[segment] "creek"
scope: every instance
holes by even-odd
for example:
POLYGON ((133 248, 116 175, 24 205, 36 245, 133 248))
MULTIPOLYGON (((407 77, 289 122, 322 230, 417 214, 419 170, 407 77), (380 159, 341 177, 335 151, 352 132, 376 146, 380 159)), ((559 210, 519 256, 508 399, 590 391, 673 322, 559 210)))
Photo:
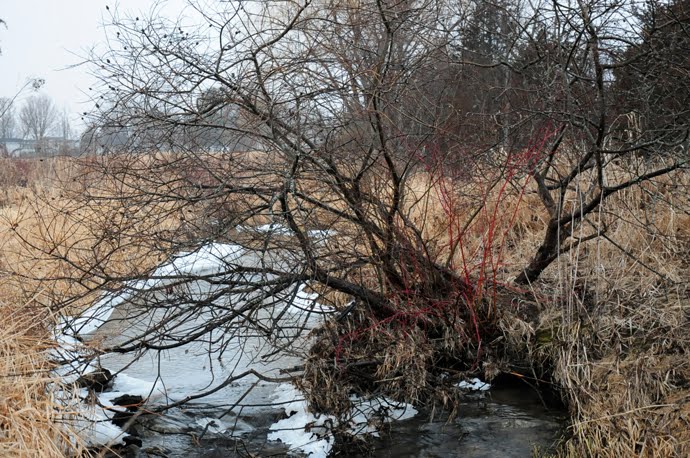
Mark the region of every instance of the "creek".
MULTIPOLYGON (((322 322, 321 310, 315 314, 314 299, 300 287, 290 298, 289 305, 264 307, 261 315, 252 317, 259 323, 264 321, 300 331, 290 339, 290 345, 276 354, 275 343, 256 333, 235 327, 227 338, 228 329, 215 329, 198 341, 164 350, 141 353, 110 353, 99 356, 100 365, 119 375, 121 380, 142 380, 152 387, 147 408, 156 409, 209 390, 233 375, 251 369, 270 377, 285 377, 284 370, 300 364, 309 345, 308 332, 322 322)), ((457 417, 451 421, 438 414, 431 420, 430 412, 422 410, 412 418, 392 423, 362 450, 360 442, 335 446, 339 456, 408 457, 464 457, 499 456, 518 457, 531 456, 535 450, 548 451, 560 435, 564 422, 564 412, 545 409, 536 394, 526 385, 491 389, 486 393, 468 395, 457 417)), ((187 458, 248 456, 248 452, 261 456, 283 456, 287 453, 299 455, 299 451, 279 442, 268 440, 269 427, 286 415, 281 407, 275 404, 274 393, 280 384, 245 376, 205 396, 156 414, 142 416, 133 430, 143 441, 142 450, 161 456, 187 458)), ((149 303, 164 304, 168 290, 158 287, 140 294, 130 294, 115 306, 106 321, 86 338, 107 346, 125 342, 162 321, 180 335, 217 317, 218 310, 200 308, 192 314, 171 315, 166 307, 148 307, 149 303)), ((207 278, 186 283, 184 292, 187 297, 197 299, 216 293, 217 284, 207 278)), ((227 311, 248 297, 237 300, 228 297, 227 311)))
MULTIPOLYGON (((487 392, 467 395, 458 416, 449 422, 442 414, 431 420, 430 412, 422 410, 414 418, 394 423, 370 443, 368 451, 363 451, 354 443, 348 450, 338 449, 340 456, 365 457, 482 457, 486 456, 525 457, 532 456, 535 450, 548 451, 559 437, 565 420, 563 411, 546 409, 536 393, 528 385, 493 388, 487 392)), ((167 411, 164 416, 155 416, 137 427, 144 443, 143 447, 169 457, 189 458, 247 456, 246 451, 262 456, 282 456, 291 451, 281 443, 267 440, 269 426, 284 416, 283 409, 272 404, 272 395, 278 384, 250 379, 242 379, 204 398, 167 411)), ((208 357, 208 345, 193 344, 159 353, 144 355, 132 363, 132 355, 111 354, 101 357, 103 367, 164 386, 167 397, 157 400, 158 405, 200 392, 232 373, 238 366, 246 367, 257 363, 246 350, 250 348, 261 350, 261 339, 249 337, 241 345, 245 352, 238 352, 223 363, 208 357)), ((115 311, 114 317, 94 335, 99 338, 116 335, 120 339, 127 335, 127 320, 118 320, 118 315, 127 313, 124 307, 115 311)), ((285 356, 259 365, 263 373, 278 375, 280 369, 294 366, 301 361, 296 356, 285 356)))

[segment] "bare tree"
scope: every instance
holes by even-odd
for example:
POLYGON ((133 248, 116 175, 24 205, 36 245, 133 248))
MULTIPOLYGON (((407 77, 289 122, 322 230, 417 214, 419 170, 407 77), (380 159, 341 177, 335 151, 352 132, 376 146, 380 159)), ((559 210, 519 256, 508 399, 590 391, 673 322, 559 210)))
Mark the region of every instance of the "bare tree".
POLYGON ((45 147, 45 138, 56 125, 59 115, 51 98, 46 95, 42 94, 40 95, 34 95, 26 99, 19 113, 19 118, 24 134, 36 142, 37 148, 39 150, 45 147))
MULTIPOLYGON (((474 307, 476 288, 471 279, 453 269, 437 233, 429 237, 424 208, 436 180, 427 170, 430 146, 452 114, 438 97, 425 98, 426 86, 434 83, 437 66, 449 63, 447 53, 454 5, 436 0, 385 5, 374 1, 356 4, 290 2, 249 8, 242 3, 222 3, 212 13, 202 7, 182 21, 113 18, 117 45, 96 61, 101 84, 92 123, 100 129, 127 129, 127 146, 116 153, 89 158, 83 185, 74 189, 75 208, 64 209, 66 219, 86 224, 93 239, 92 249, 57 249, 71 274, 61 277, 85 280, 72 288, 85 298, 94 291, 119 291, 131 298, 124 337, 107 343, 104 352, 128 353, 161 352, 202 340, 217 359, 228 359, 235 347, 220 344, 251 336, 264 342, 257 357, 267 361, 284 358, 285 352, 306 354, 305 339, 316 316, 338 317, 342 323, 376 320, 420 338, 417 376, 395 382, 402 397, 417 397, 430 388, 422 371, 442 354, 460 352, 475 354, 482 345, 465 325, 490 309, 474 307), (146 262, 118 264, 135 245, 139 260, 159 260, 175 266, 176 253, 208 253, 222 264, 220 271, 204 274, 160 270, 146 262), (305 291, 317 292, 335 308, 326 312, 310 300, 295 306, 305 291), (189 141, 197 133, 214 134, 223 148, 207 148, 204 142, 189 141), (429 335, 443 334, 447 328, 451 344, 440 347, 429 335), (136 281, 147 276, 153 283, 136 281), (102 219, 92 215, 108 211, 102 219), (164 227, 152 221, 171 222, 164 227)), ((372 348, 373 363, 361 365, 360 355, 340 355, 328 368, 304 376, 317 386, 319 374, 374 372, 395 348, 389 344, 398 330, 372 348)), ((209 390, 234 382, 240 377, 276 377, 280 374, 231 373, 209 390)), ((326 334, 324 351, 338 353, 340 330, 326 334)), ((348 403, 347 383, 337 397, 348 403)), ((54 308, 78 301, 74 295, 54 308)), ((389 371, 399 371, 403 360, 389 371)))
POLYGON ((2 97, 0 100, 0 137, 5 138, 9 138, 13 136, 16 122, 12 100, 6 97, 2 97))
POLYGON ((674 86, 672 95, 660 81, 662 73, 688 74, 687 61, 673 54, 672 47, 682 48, 687 39, 683 33, 690 21, 683 7, 669 8, 651 2, 647 14, 662 19, 644 26, 638 19, 636 4, 626 2, 614 4, 595 1, 533 2, 526 6, 515 2, 491 8, 492 4, 479 1, 473 11, 481 17, 467 21, 471 37, 456 44, 457 66, 469 69, 475 81, 475 101, 465 119, 475 127, 488 120, 495 121, 503 137, 492 145, 508 148, 508 154, 519 152, 538 131, 551 136, 546 155, 533 158, 530 171, 549 218, 543 241, 534 257, 517 276, 518 283, 533 282, 561 254, 588 240, 597 239, 607 228, 595 212, 607 198, 632 186, 688 166, 688 142, 690 126, 684 94, 688 92, 687 79, 675 79, 681 87, 674 86), (642 156, 650 158, 642 167, 632 159, 642 156))
POLYGON ((59 119, 58 132, 60 137, 64 140, 70 140, 72 137, 72 130, 69 118, 69 115, 66 109, 64 109, 60 115, 59 119))
MULTIPOLYGON (((542 243, 529 264, 518 272, 517 282, 533 282, 560 254, 606 231, 594 211, 612 194, 687 165, 687 123, 674 124, 673 133, 647 132, 621 140, 612 71, 629 64, 625 52, 635 39, 636 24, 625 24, 627 4, 591 1, 506 6, 500 20, 468 21, 462 5, 441 0, 366 1, 354 2, 282 2, 248 6, 242 2, 220 2, 213 11, 192 1, 184 20, 113 17, 114 36, 107 54, 93 57, 100 84, 93 126, 127 132, 126 147, 113 154, 89 158, 81 187, 73 188, 75 207, 64 209, 65 218, 89 227, 89 248, 53 247, 45 252, 68 266, 52 280, 76 279, 75 293, 53 307, 58 309, 107 290, 106 299, 127 297, 127 333, 104 347, 103 352, 130 353, 159 352, 201 341, 218 360, 226 357, 233 338, 258 337, 265 344, 256 356, 267 361, 301 348, 312 316, 325 313, 312 302, 293 308, 295 298, 308 288, 333 304, 300 380, 319 409, 342 412, 352 389, 382 384, 399 398, 421 399, 435 390, 445 402, 453 399, 431 382, 444 368, 469 369, 491 352, 486 343, 496 337, 497 302, 485 294, 487 271, 471 269, 473 262, 496 269, 491 236, 485 236, 469 263, 465 235, 488 211, 487 195, 498 188, 525 190, 524 177, 532 177, 549 219, 542 243), (202 274, 179 267, 196 253, 214 257, 222 268, 202 274), (479 128, 500 130, 499 136, 481 131, 481 151, 462 149, 469 121, 479 128), (468 23, 490 35, 470 48, 457 29, 468 23), (217 138, 225 147, 213 152, 191 137, 207 131, 225 133, 217 138), (436 196, 443 210, 444 229, 434 229, 428 201, 436 196), (631 158, 639 151, 654 151, 658 159, 636 168, 631 158), (483 80, 490 86, 467 104, 461 92, 481 90, 483 80), (472 78, 473 85, 454 87, 458 80, 439 73, 472 78), (478 188, 460 193, 446 187, 452 182, 478 188), (333 387, 336 396, 320 396, 323 386, 333 387), (156 270, 153 259, 168 263, 156 270), (235 145, 252 145, 252 152, 235 145)), ((208 392, 246 377, 270 377, 250 371, 229 374, 208 392)))
MULTIPOLYGON (((0 98, 0 138, 5 139, 5 140, 11 138, 14 134, 15 121, 14 112, 11 99, 4 97, 0 98)), ((6 142, 0 145, 3 154, 9 154, 6 142)))

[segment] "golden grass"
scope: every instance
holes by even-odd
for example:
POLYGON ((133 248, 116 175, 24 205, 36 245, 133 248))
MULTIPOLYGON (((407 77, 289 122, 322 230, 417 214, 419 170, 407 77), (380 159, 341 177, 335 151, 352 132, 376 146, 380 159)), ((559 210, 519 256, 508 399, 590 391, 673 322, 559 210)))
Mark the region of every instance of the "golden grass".
MULTIPOLYGON (((683 170, 612 196, 573 236, 584 236, 605 226, 604 237, 576 247, 556 261, 531 288, 540 315, 532 321, 519 317, 519 301, 503 301, 499 324, 508 342, 536 365, 548 366, 561 386, 571 414, 570 435, 560 449, 561 456, 690 456, 690 368, 687 330, 690 323, 690 260, 690 176, 683 170)), ((177 175, 186 158, 164 155, 157 158, 143 156, 105 158, 87 176, 76 162, 41 163, 28 187, 6 186, 0 212, 0 272, 3 282, 0 295, 1 304, 30 304, 23 307, 0 306, 0 346, 4 366, 0 389, 1 449, 13 451, 7 456, 55 456, 65 445, 64 433, 56 421, 59 410, 47 394, 46 332, 34 317, 47 318, 53 304, 66 304, 79 310, 93 300, 88 291, 108 278, 148 272, 184 237, 184 228, 210 210, 202 205, 181 206, 179 202, 156 202, 137 195, 154 187, 166 192, 184 193, 177 175), (110 172, 114 166, 133 169, 134 175, 115 178, 110 172), (153 179, 145 184, 136 179, 136 172, 153 179), (118 193, 131 197, 126 200, 106 199, 118 193)), ((486 175, 462 182, 421 172, 409 177, 404 194, 404 217, 420 230, 434 259, 477 277, 508 284, 539 246, 548 217, 532 184, 518 177, 505 189, 499 177, 486 175), (463 233, 461 245, 451 238, 463 233)), ((443 336, 431 342, 411 332, 398 339, 356 342, 363 350, 369 345, 378 348, 382 360, 377 376, 410 399, 421 396, 420 387, 426 383, 421 365, 432 358, 439 345, 456 345, 460 340, 443 336), (410 377, 400 378, 396 370, 408 366, 410 377)), ((304 206, 304 227, 332 228, 340 233, 328 247, 366 256, 370 251, 355 228, 314 207, 304 206)), ((277 172, 253 177, 250 171, 266 167, 266 157, 246 154, 231 158, 215 157, 204 174, 237 160, 248 164, 235 178, 245 184, 279 184, 277 172)), ((343 209, 326 184, 306 174, 298 185, 343 209)), ((591 177, 583 176, 566 195, 566 208, 576 209, 590 190, 591 177)), ((266 203, 247 195, 246 200, 229 202, 226 211, 240 213, 266 203)), ((616 166, 607 178, 618 183, 640 170, 616 166)), ((271 221, 268 209, 240 223, 258 226, 271 221)), ((365 269, 350 273, 354 281, 373 282, 375 277, 365 269)), ((324 298, 343 306, 350 298, 321 290, 324 298)), ((486 361, 486 375, 493 375, 505 361, 486 361)), ((325 408, 337 410, 338 397, 321 400, 325 408)), ((349 396, 347 384, 330 389, 349 396)), ((446 349, 450 354, 463 351, 459 347, 446 349)), ((362 327, 373 325, 362 316, 362 327)), ((324 366, 314 365, 314 371, 327 370, 324 366)), ((317 379, 331 380, 324 372, 317 379)))
POLYGON ((46 356, 48 350, 53 344, 46 333, 43 309, 30 303, 18 306, 1 303, 0 308, 0 382, 0 449, 3 457, 61 457, 70 451, 76 451, 77 445, 61 422, 65 414, 65 407, 53 400, 47 385, 53 382, 50 372, 51 366, 46 356))
MULTIPOLYGON (((536 365, 549 360, 556 381, 561 385, 572 416, 570 435, 558 453, 567 457, 690 456, 690 342, 687 331, 690 320, 690 265, 687 255, 690 250, 690 177, 687 171, 680 171, 622 192, 606 202, 592 220, 607 228, 600 239, 582 245, 563 256, 546 271, 533 289, 541 298, 541 318, 537 324, 523 323, 512 313, 504 317, 503 328, 518 341, 529 342, 523 350, 531 354, 536 365)), ((507 264, 520 265, 540 242, 540 232, 519 229, 521 240, 515 240, 515 249, 506 252, 507 264)), ((516 228, 531 221, 529 211, 520 210, 516 228)), ((582 225, 582 236, 595 229, 582 225)))
POLYGON ((22 172, 31 178, 27 183, 10 176, 0 211, 0 355, 3 363, 0 372, 0 455, 11 457, 58 457, 82 453, 76 434, 70 433, 68 419, 75 415, 70 400, 53 400, 54 390, 48 388, 60 382, 51 377, 52 364, 49 358, 49 349, 55 345, 50 332, 58 313, 70 314, 91 304, 95 297, 93 289, 103 283, 106 276, 130 275, 134 272, 144 272, 163 260, 155 256, 162 252, 144 242, 151 233, 172 230, 177 222, 170 218, 152 218, 163 213, 161 208, 127 209, 144 214, 129 221, 121 203, 104 201, 88 205, 78 198, 81 182, 77 179, 83 169, 73 159, 36 160, 22 172), (108 239, 102 235, 117 224, 125 234, 108 239))

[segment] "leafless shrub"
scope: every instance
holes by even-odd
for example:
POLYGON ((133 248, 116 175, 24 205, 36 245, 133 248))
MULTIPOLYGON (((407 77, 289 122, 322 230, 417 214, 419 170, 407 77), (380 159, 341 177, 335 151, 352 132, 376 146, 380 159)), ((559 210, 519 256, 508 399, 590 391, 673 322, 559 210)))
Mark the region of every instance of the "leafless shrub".
MULTIPOLYGON (((588 373, 575 376, 567 368, 568 356, 600 362, 612 344, 610 338, 566 339, 597 304, 609 304, 601 285, 589 286, 605 262, 586 265, 578 261, 596 259, 605 240, 615 248, 610 263, 628 257, 661 279, 671 276, 621 244, 624 234, 614 234, 620 207, 646 211, 655 192, 649 188, 670 175, 684 177, 687 162, 687 123, 681 112, 671 125, 622 136, 620 121, 626 113, 610 75, 628 65, 636 24, 628 23, 628 4, 578 3, 499 4, 495 18, 482 2, 469 9, 445 1, 289 3, 253 5, 225 2, 211 11, 193 2, 183 20, 112 17, 113 45, 105 55, 92 57, 100 81, 94 138, 108 138, 83 159, 80 178, 64 189, 65 200, 37 224, 41 238, 17 231, 25 247, 52 266, 39 283, 61 285, 63 294, 50 296, 50 306, 57 311, 75 310, 102 294, 127 294, 128 333, 100 350, 123 353, 161 352, 196 342, 207 343, 213 359, 244 350, 229 343, 252 335, 264 343, 257 357, 276 360, 283 352, 304 353, 311 316, 324 313, 310 303, 294 314, 290 305, 305 287, 336 307, 315 332, 302 375, 278 378, 299 380, 313 406, 339 414, 347 407, 349 390, 382 390, 399 399, 414 401, 434 399, 453 409, 456 399, 441 379, 444 373, 519 371, 539 376, 505 357, 524 350, 527 362, 543 361, 571 392, 588 373), (166 268, 183 258, 204 252, 220 267, 209 273, 166 268), (483 30, 486 43, 466 39, 470 30, 483 30), (600 355, 584 354, 591 342, 601 346, 600 355), (435 78, 438 74, 461 75, 459 90, 451 77, 435 78), (511 276, 529 292, 506 285, 511 276), (572 353, 563 353, 551 343, 562 342, 572 353), (222 241, 224 252, 206 253, 222 241), (560 309, 540 316, 553 303, 560 309)), ((275 380, 276 376, 249 371, 229 374, 208 391, 246 377, 275 380)), ((571 396, 576 415, 586 411, 579 395, 571 396)), ((677 250, 677 239, 653 248, 677 250)))

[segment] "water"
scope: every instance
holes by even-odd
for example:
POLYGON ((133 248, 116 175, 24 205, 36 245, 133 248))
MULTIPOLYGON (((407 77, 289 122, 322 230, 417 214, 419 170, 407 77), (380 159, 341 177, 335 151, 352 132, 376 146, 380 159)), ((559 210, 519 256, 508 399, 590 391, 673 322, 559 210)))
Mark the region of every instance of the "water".
MULTIPOLYGON (((344 445, 339 456, 408 457, 474 457, 493 456, 520 457, 531 456, 536 448, 547 451, 558 437, 564 421, 562 412, 549 411, 543 407, 537 395, 525 386, 493 390, 483 397, 470 396, 460 409, 460 415, 450 422, 438 415, 431 421, 429 412, 421 411, 415 418, 395 423, 377 439, 373 440, 365 454, 358 445, 344 445)), ((281 371, 299 364, 309 344, 308 331, 319 323, 319 318, 304 311, 310 307, 292 308, 277 303, 262 308, 250 319, 297 330, 284 352, 274 353, 274 343, 244 327, 222 327, 203 336, 200 341, 162 351, 147 352, 134 361, 132 354, 107 354, 100 358, 103 367, 156 384, 166 394, 155 401, 159 407, 195 395, 217 386, 236 374, 252 369, 271 377, 286 377, 281 371)), ((170 409, 163 415, 152 415, 136 428, 144 443, 144 448, 169 457, 189 458, 247 456, 248 452, 263 456, 283 456, 289 451, 281 444, 267 441, 268 427, 284 415, 279 406, 272 405, 271 396, 278 384, 250 376, 235 380, 204 398, 170 409), (216 423, 207 425, 214 418, 216 423)), ((176 315, 185 306, 152 308, 150 303, 165 304, 166 299, 164 291, 154 291, 118 306, 108 322, 91 337, 108 345, 125 342, 162 320, 167 322, 166 331, 169 335, 183 336, 191 330, 199 329, 212 320, 222 319, 217 310, 200 308, 176 315)), ((189 296, 194 299, 217 293, 218 286, 204 281, 187 284, 189 296)), ((229 298, 226 312, 247 298, 229 298)), ((165 337, 155 343, 165 343, 165 337)))
MULTIPOLYGON (((375 448, 372 456, 381 458, 406 457, 444 458, 457 457, 531 457, 537 449, 542 452, 552 449, 561 432, 564 421, 563 412, 546 410, 536 396, 528 388, 520 389, 511 389, 494 390, 483 400, 469 400, 461 406, 459 416, 449 423, 442 418, 431 421, 421 415, 411 420, 395 424, 389 433, 373 444, 375 448)), ((354 454, 352 456, 366 456, 354 454)))
MULTIPOLYGON (((421 411, 415 418, 393 423, 389 431, 381 431, 381 438, 374 438, 363 451, 362 445, 348 444, 338 448, 338 456, 386 458, 418 457, 431 458, 474 457, 532 457, 535 451, 544 452, 552 450, 562 431, 565 419, 562 411, 545 409, 535 394, 527 387, 494 390, 482 398, 469 397, 460 409, 460 414, 450 422, 438 415, 432 421, 428 411, 421 411)), ((246 457, 248 452, 261 456, 284 456, 289 452, 282 444, 266 441, 267 426, 281 417, 281 412, 274 409, 267 409, 260 413, 255 412, 249 416, 242 417, 240 430, 248 424, 252 429, 239 436, 239 441, 226 436, 209 434, 198 441, 200 429, 183 431, 165 434, 145 433, 145 447, 157 447, 173 458, 231 457, 246 457)), ((170 421, 182 424, 193 424, 195 418, 217 415, 220 410, 207 405, 198 404, 174 411, 170 421)), ((228 422, 238 417, 231 416, 228 422)))
MULTIPOLYGON (((533 391, 526 386, 494 389, 485 394, 468 396, 457 417, 449 422, 439 414, 430 422, 430 412, 421 411, 415 418, 395 423, 372 442, 367 453, 359 451, 357 446, 346 446, 346 450, 340 450, 340 456, 406 457, 530 457, 535 450, 546 451, 554 444, 564 423, 563 412, 547 410, 533 391)), ((249 378, 237 381, 206 398, 166 412, 165 416, 155 416, 137 431, 144 439, 144 447, 164 452, 169 458, 189 458, 247 456, 247 451, 260 456, 284 456, 289 450, 281 444, 267 441, 268 427, 284 415, 279 406, 271 406, 271 396, 277 384, 249 378), (233 439, 229 433, 214 433, 211 428, 204 430, 199 421, 208 418, 218 419, 236 433, 233 439)), ((150 381, 163 380, 171 401, 199 392, 233 372, 230 366, 219 367, 218 363, 204 354, 204 348, 193 345, 143 357, 132 364, 130 355, 108 355, 102 358, 102 365, 115 370, 123 369, 129 375, 150 381)), ((262 366, 262 371, 278 374, 278 369, 295 365, 300 360, 291 355, 282 360, 274 360, 262 366)), ((240 362, 245 366, 251 363, 251 358, 240 362)), ((231 359, 238 360, 236 352, 231 359)))

